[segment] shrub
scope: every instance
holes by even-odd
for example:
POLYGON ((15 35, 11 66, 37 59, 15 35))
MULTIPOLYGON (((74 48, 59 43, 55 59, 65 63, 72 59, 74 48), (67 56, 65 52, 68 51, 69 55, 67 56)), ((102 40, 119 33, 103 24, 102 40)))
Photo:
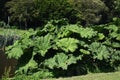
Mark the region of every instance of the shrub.
POLYGON ((120 42, 119 44, 120 38, 120 28, 115 25, 107 25, 93 26, 90 28, 83 28, 82 26, 78 25, 65 24, 63 20, 64 25, 58 25, 59 21, 51 21, 45 25, 43 29, 39 30, 35 30, 35 31, 31 29, 27 32, 24 33, 21 37, 21 39, 16 41, 13 45, 6 48, 7 52, 5 53, 7 54, 9 58, 14 58, 18 60, 17 70, 16 71, 16 75, 20 76, 22 74, 26 75, 29 77, 33 77, 37 76, 37 78, 55 77, 64 76, 70 76, 82 74, 85 74, 89 72, 95 72, 106 71, 106 67, 108 71, 109 70, 114 70, 119 66, 120 60, 120 42))

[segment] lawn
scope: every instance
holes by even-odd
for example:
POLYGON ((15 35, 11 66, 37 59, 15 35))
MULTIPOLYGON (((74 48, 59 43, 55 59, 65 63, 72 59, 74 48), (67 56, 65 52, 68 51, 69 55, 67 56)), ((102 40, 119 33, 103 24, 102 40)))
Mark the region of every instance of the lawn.
POLYGON ((8 29, 0 28, 0 35, 9 35, 7 34, 12 35, 19 35, 24 32, 25 32, 25 30, 13 29, 8 29))
POLYGON ((85 75, 72 77, 66 78, 50 79, 46 79, 49 80, 120 80, 120 72, 112 72, 108 73, 97 73, 85 75))

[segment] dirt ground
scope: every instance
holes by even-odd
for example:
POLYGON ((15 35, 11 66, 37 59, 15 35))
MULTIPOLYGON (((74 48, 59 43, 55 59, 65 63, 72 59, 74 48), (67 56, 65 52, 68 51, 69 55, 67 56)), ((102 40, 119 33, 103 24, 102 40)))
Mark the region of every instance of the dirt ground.
POLYGON ((0 79, 3 75, 4 77, 5 72, 8 72, 10 77, 14 75, 15 69, 16 63, 17 65, 17 60, 13 59, 7 59, 7 57, 3 51, 1 49, 0 52, 0 79))

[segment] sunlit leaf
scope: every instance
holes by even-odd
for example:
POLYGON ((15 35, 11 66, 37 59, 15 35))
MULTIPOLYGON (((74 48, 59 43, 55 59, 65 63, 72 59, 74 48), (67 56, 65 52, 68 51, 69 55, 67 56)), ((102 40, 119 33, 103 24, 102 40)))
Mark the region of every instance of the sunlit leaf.
POLYGON ((72 38, 64 38, 57 41, 59 42, 56 42, 57 46, 59 47, 66 52, 71 51, 69 52, 73 52, 78 48, 77 43, 79 43, 79 40, 72 38))

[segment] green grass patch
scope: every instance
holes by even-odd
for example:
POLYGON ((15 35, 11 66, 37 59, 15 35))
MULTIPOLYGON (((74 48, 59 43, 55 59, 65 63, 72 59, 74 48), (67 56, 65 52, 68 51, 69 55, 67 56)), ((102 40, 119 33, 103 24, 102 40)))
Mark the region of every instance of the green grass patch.
POLYGON ((44 79, 38 79, 34 77, 33 79, 33 77, 31 78, 32 77, 23 76, 20 78, 14 78, 16 79, 12 78, 7 78, 2 80, 24 80, 22 79, 27 80, 120 80, 120 71, 118 71, 116 72, 102 73, 91 73, 86 75, 76 76, 64 78, 60 77, 62 78, 58 78, 44 79))
POLYGON ((65 78, 51 79, 47 79, 50 80, 120 80, 120 70, 119 72, 115 72, 105 73, 97 73, 91 74, 93 73, 86 75, 78 76, 65 78))
POLYGON ((0 35, 16 35, 20 36, 21 34, 25 32, 25 30, 13 29, 8 29, 0 28, 0 35))

